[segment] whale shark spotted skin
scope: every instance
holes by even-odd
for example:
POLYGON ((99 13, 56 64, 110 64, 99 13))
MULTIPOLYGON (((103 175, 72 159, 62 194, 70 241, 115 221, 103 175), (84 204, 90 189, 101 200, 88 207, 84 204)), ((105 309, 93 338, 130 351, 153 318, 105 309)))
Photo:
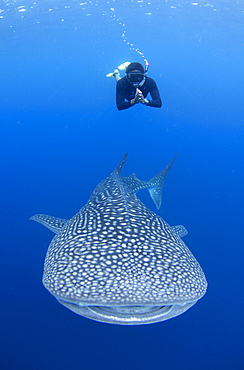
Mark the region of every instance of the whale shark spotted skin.
POLYGON ((149 181, 142 181, 136 178, 135 173, 128 177, 121 177, 121 171, 127 156, 126 154, 112 173, 95 188, 88 201, 77 214, 68 220, 40 214, 34 216, 30 218, 46 226, 56 234, 49 245, 44 264, 43 283, 47 290, 63 305, 80 315, 101 322, 125 325, 136 325, 160 322, 182 314, 197 302, 205 294, 207 287, 207 282, 204 274, 198 262, 181 239, 188 231, 181 225, 171 227, 160 217, 146 207, 137 197, 135 193, 140 190, 147 188, 158 209, 161 204, 161 194, 164 181, 174 162, 175 157, 166 168, 149 181))

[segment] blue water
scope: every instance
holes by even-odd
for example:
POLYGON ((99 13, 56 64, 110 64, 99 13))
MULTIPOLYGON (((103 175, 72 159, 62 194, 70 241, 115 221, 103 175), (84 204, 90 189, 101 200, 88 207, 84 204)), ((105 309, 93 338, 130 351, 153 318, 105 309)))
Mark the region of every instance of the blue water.
POLYGON ((0 160, 1 253, 0 264, 1 292, 0 369, 97 369, 101 370, 160 369, 244 369, 243 314, 243 283, 244 235, 243 231, 244 105, 244 3, 232 0, 207 2, 169 1, 111 1, 41 0, 11 1, 3 0, 0 6, 0 160), (147 192, 143 191, 138 195, 146 205, 172 225, 183 224, 189 232, 184 241, 200 263, 206 275, 209 285, 207 293, 195 306, 181 316, 162 323, 144 326, 126 327, 98 323, 81 317, 64 308, 46 291, 41 282, 44 258, 54 233, 27 219, 38 212, 69 219, 85 204, 96 185, 110 174, 127 150, 129 155, 122 172, 126 177, 133 171, 141 179, 149 179, 169 163, 177 152, 177 159, 164 185, 162 206, 158 212, 147 192), (139 105, 122 112, 117 111, 115 103, 115 81, 105 76, 125 60, 144 63, 140 51, 150 63, 148 76, 156 80, 164 105, 160 110, 139 105))

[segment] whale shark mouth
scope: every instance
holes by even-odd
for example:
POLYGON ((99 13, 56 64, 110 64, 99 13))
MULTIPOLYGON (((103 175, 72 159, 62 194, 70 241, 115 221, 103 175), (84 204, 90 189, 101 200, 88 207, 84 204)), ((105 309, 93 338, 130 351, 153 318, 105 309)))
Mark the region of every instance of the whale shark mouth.
POLYGON ((89 310, 95 313, 98 317, 100 316, 104 318, 113 319, 114 322, 118 321, 119 322, 123 322, 125 323, 134 321, 135 322, 139 322, 137 321, 143 322, 144 320, 155 319, 167 314, 173 309, 173 305, 158 306, 135 306, 115 306, 111 307, 103 306, 88 306, 89 310))
POLYGON ((138 325, 154 323, 164 321, 179 315, 183 313, 195 304, 197 301, 188 302, 184 302, 176 304, 160 305, 139 305, 117 306, 109 306, 87 305, 83 305, 77 302, 69 302, 65 300, 59 298, 58 301, 63 305, 79 315, 92 319, 96 321, 104 322, 113 324, 126 325, 138 325))

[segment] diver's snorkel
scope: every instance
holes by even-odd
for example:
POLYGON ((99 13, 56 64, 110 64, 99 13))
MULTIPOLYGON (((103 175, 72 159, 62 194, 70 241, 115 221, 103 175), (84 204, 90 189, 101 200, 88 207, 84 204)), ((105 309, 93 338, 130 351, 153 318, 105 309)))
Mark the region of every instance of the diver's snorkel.
POLYGON ((145 74, 142 80, 139 84, 138 86, 137 84, 137 87, 141 87, 145 82, 145 74))
POLYGON ((146 59, 145 62, 145 70, 143 75, 144 75, 143 79, 142 80, 139 84, 139 85, 137 86, 133 85, 138 88, 142 86, 144 83, 146 78, 145 78, 149 67, 149 63, 146 59))
POLYGON ((144 75, 146 75, 148 71, 149 66, 149 62, 145 59, 145 70, 144 75))

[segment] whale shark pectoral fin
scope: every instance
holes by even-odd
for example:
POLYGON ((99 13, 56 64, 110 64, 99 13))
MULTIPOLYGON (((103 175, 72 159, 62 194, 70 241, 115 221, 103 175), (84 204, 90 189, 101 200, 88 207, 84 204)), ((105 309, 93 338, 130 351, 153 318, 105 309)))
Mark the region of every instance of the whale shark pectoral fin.
POLYGON ((40 223, 55 233, 58 233, 68 221, 69 220, 54 217, 52 216, 41 214, 37 214, 33 216, 28 220, 32 220, 40 223))
POLYGON ((170 227, 174 230, 172 231, 181 238, 188 234, 188 232, 184 226, 180 225, 174 225, 176 226, 172 226, 170 227))

